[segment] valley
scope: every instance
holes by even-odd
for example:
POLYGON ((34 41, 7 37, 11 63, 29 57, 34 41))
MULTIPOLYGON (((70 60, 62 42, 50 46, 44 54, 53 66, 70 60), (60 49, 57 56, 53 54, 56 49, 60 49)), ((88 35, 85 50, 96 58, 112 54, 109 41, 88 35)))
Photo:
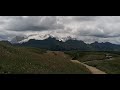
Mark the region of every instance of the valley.
POLYGON ((120 74, 120 16, 0 16, 0 74, 120 74))

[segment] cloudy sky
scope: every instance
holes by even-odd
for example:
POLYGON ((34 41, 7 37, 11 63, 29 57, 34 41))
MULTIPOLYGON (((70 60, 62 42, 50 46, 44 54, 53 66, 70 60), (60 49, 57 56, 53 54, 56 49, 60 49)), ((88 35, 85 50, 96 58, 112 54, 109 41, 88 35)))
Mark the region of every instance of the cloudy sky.
POLYGON ((91 43, 95 41, 102 42, 109 42, 117 44, 120 44, 120 16, 0 16, 0 40, 11 40, 13 37, 18 36, 34 36, 33 38, 39 39, 38 35, 41 36, 43 36, 49 34, 55 37, 62 38, 64 38, 70 36, 79 40, 82 40, 86 42, 87 43, 91 43))

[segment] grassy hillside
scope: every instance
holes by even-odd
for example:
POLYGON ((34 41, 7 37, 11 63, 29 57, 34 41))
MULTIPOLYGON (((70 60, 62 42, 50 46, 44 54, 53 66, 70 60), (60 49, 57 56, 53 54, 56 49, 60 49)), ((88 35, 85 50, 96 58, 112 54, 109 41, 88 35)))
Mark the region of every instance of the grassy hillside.
POLYGON ((61 52, 55 52, 47 51, 42 49, 22 47, 17 47, 13 46, 6 42, 0 42, 0 74, 88 74, 90 73, 88 69, 85 69, 87 68, 83 66, 75 63, 73 63, 70 61, 70 57, 61 52))
POLYGON ((80 60, 79 61, 89 65, 97 68, 103 71, 104 71, 109 74, 120 74, 120 52, 87 52, 73 51, 66 51, 68 52, 64 52, 69 55, 74 59, 80 60), (108 54, 113 57, 112 58, 111 60, 106 58, 105 55, 108 54))
POLYGON ((120 74, 120 56, 114 56, 112 60, 108 60, 96 61, 86 62, 86 64, 93 66, 99 69, 104 71, 109 74, 120 74))

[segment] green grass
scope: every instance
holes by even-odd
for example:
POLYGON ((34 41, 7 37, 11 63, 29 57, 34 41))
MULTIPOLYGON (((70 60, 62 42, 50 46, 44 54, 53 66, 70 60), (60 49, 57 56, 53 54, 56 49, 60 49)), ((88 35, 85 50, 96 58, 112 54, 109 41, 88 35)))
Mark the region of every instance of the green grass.
POLYGON ((103 71, 104 71, 109 74, 120 74, 120 52, 111 52, 113 51, 109 52, 87 52, 73 51, 68 51, 70 52, 66 51, 68 52, 64 52, 69 55, 73 58, 75 57, 77 57, 75 58, 81 62, 85 62, 84 63, 97 68, 103 71), (111 60, 107 60, 105 56, 105 54, 108 54, 114 58, 111 60))
POLYGON ((50 52, 50 53, 45 50, 36 48, 20 47, 17 46, 17 47, 10 45, 9 45, 6 43, 0 42, 0 74, 90 74, 90 71, 85 67, 81 65, 73 63, 70 61, 70 57, 64 54, 59 53, 57 54, 50 52))
POLYGON ((88 52, 74 51, 66 51, 65 53, 71 56, 72 58, 80 61, 83 62, 94 60, 101 60, 106 59, 105 54, 107 53, 103 52, 88 52))
POLYGON ((104 61, 106 60, 102 61, 97 61, 87 62, 86 64, 93 66, 94 66, 99 69, 104 71, 109 74, 120 74, 120 57, 118 58, 113 59, 115 60, 108 60, 104 61))

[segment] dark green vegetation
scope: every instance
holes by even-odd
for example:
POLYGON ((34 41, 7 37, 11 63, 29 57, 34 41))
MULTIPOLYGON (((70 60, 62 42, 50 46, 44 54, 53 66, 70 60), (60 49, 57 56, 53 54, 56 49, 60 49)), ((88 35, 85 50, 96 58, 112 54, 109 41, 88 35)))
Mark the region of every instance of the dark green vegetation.
POLYGON ((105 57, 106 53, 104 52, 95 52, 81 51, 65 51, 65 53, 71 56, 73 60, 80 60, 78 61, 84 62, 94 60, 101 60, 106 59, 106 55, 105 57))
POLYGON ((94 66, 99 69, 106 72, 106 73, 111 74, 120 74, 120 58, 116 58, 116 59, 109 61, 99 61, 87 62, 86 64, 93 66, 94 66))
POLYGON ((14 46, 12 45, 8 42, 0 42, 0 74, 88 74, 90 73, 88 69, 87 69, 83 66, 76 63, 72 63, 69 56, 64 54, 63 52, 57 52, 47 51, 43 49, 33 48, 14 46))
POLYGON ((74 40, 70 39, 65 42, 64 42, 57 40, 55 39, 57 38, 50 37, 44 40, 36 40, 32 39, 27 42, 21 44, 17 44, 15 45, 24 46, 35 47, 40 48, 52 50, 59 51, 77 50, 84 51, 120 51, 120 45, 113 44, 108 42, 102 43, 95 42, 91 44, 87 44, 82 41, 78 40, 74 40))
POLYGON ((107 52, 87 52, 73 51, 66 51, 68 52, 64 52, 69 55, 74 59, 80 60, 79 61, 89 65, 97 68, 103 71, 104 71, 109 74, 120 74, 120 52, 109 52, 111 51, 107 52), (106 57, 106 55, 110 56, 111 58, 106 57))

